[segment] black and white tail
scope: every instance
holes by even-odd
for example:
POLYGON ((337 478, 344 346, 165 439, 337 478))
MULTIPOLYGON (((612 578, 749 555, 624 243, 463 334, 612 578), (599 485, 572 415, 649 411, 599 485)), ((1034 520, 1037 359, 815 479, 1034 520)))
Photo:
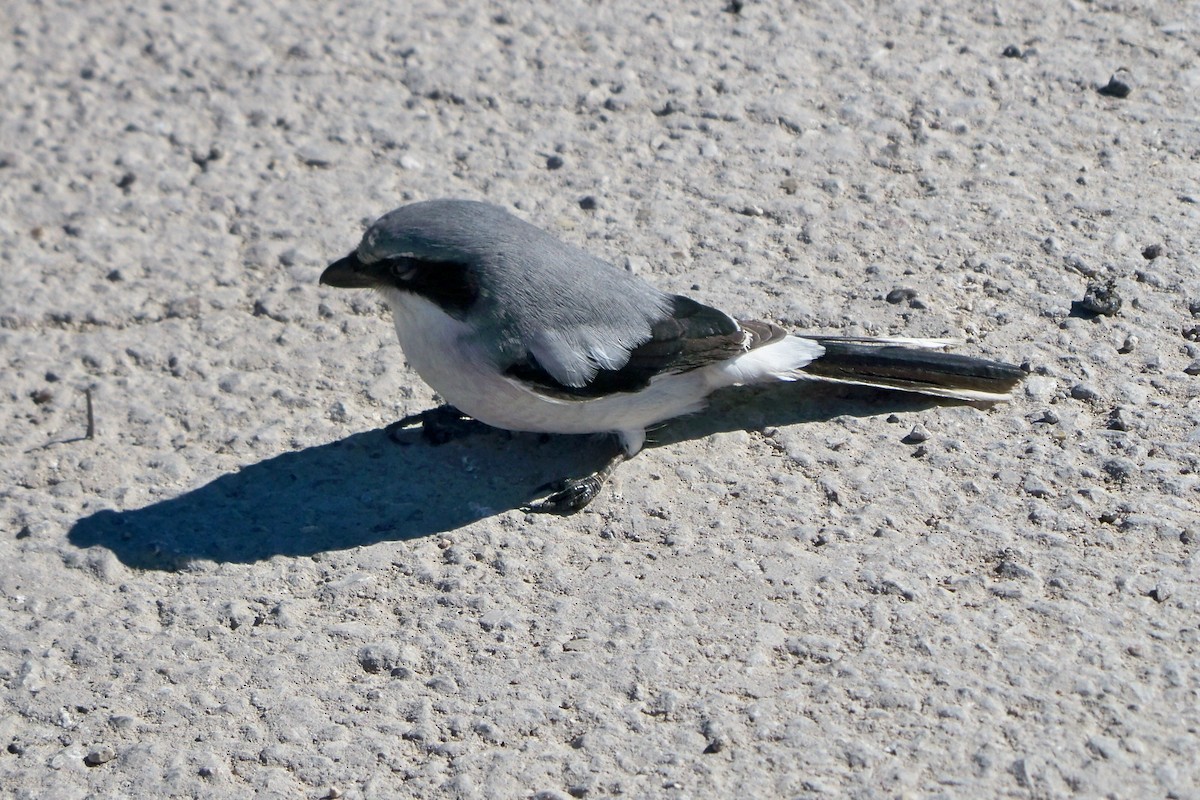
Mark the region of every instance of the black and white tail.
POLYGON ((1011 399, 1011 392, 1026 375, 1019 366, 985 359, 943 352, 939 349, 954 344, 954 340, 804 336, 818 342, 824 349, 824 354, 813 360, 801 370, 801 376, 882 388, 887 388, 971 401, 997 402, 1011 399))

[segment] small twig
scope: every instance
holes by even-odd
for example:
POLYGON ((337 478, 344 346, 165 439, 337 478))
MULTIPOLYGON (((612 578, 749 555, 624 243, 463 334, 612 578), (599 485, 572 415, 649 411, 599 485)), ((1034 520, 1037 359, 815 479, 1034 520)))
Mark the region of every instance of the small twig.
POLYGON ((86 430, 83 436, 60 440, 52 440, 26 451, 27 454, 49 448, 54 445, 67 444, 83 441, 90 441, 95 439, 95 418, 92 387, 84 387, 87 421, 86 430))
POLYGON ((85 435, 85 439, 89 440, 93 440, 95 436, 95 424, 93 402, 91 386, 85 388, 86 405, 87 415, 87 426, 85 435))

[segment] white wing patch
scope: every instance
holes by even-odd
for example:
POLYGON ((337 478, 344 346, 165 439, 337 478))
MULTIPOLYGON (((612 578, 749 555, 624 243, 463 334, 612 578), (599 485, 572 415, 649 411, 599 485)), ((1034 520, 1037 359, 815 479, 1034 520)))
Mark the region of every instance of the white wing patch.
POLYGON ((580 388, 587 385, 600 369, 618 370, 628 362, 631 350, 638 343, 626 343, 609 330, 587 327, 575 327, 567 334, 555 331, 542 330, 535 335, 529 347, 529 351, 539 365, 561 384, 573 388, 580 388))

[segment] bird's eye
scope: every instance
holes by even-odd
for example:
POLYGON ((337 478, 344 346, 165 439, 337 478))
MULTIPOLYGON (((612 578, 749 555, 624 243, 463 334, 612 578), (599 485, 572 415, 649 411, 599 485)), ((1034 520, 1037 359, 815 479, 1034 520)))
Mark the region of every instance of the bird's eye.
POLYGON ((394 259, 388 262, 388 273, 393 279, 400 280, 406 280, 411 276, 414 270, 414 266, 411 260, 407 259, 394 259))

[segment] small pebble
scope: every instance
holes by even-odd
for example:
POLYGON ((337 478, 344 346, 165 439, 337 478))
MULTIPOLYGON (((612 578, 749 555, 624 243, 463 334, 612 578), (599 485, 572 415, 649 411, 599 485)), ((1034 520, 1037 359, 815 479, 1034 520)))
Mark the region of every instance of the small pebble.
POLYGON ((1002 56, 1008 58, 1022 58, 1022 51, 1016 46, 1011 44, 1006 46, 1002 52, 1002 56))
POLYGON ((1200 300, 1194 300, 1190 301, 1188 305, 1189 313, 1194 316, 1200 316, 1200 300))
POLYGON ((1200 325, 1182 330, 1182 334, 1184 338, 1190 341, 1200 341, 1200 325))
POLYGON ((565 163, 564 159, 558 155, 551 155, 546 160, 546 165, 549 170, 557 170, 563 167, 565 163))
POLYGON ((1171 582, 1165 580, 1159 582, 1155 587, 1148 592, 1148 595, 1158 603, 1163 603, 1174 594, 1174 588, 1171 582))
POLYGON ((297 154, 300 161, 306 166, 314 168, 327 168, 332 166, 335 160, 332 151, 326 148, 309 146, 301 149, 297 154))
POLYGON ((1071 388, 1071 398, 1086 402, 1093 402, 1101 399, 1101 395, 1092 385, 1085 383, 1079 383, 1071 388))
POLYGON ((919 444, 929 440, 931 435, 925 427, 918 422, 905 437, 901 441, 906 444, 919 444))
POLYGON ((361 667, 368 673, 378 673, 390 670, 397 665, 400 659, 399 648, 392 642, 383 642, 364 646, 360 650, 358 656, 361 667))
POLYGON ((1066 266, 1074 270, 1087 277, 1093 277, 1098 274, 1099 270, 1091 265, 1078 253, 1070 253, 1063 259, 1066 266))
POLYGON ((597 198, 589 195, 584 197, 579 200, 579 207, 584 210, 596 210, 599 206, 599 202, 597 198))
POLYGON ((1200 375, 1200 359, 1197 359, 1183 369, 1186 375, 1193 376, 1200 375))
POLYGON ((1163 255, 1164 250, 1162 244, 1152 244, 1143 249, 1142 254, 1143 258, 1147 260, 1153 260, 1163 255))
POLYGON ((1110 478, 1120 481, 1124 481, 1136 473, 1137 469, 1136 465, 1130 460, 1121 458, 1107 460, 1103 465, 1103 470, 1110 478))
POLYGON ((1049 424, 1051 425, 1056 424, 1061 420, 1055 411, 1048 409, 1041 414, 1038 418, 1034 420, 1034 423, 1049 424))
POLYGON ((1113 279, 1105 282, 1093 281, 1088 284, 1083 298, 1080 304, 1084 309, 1095 314, 1109 316, 1115 315, 1120 309, 1123 301, 1117 290, 1113 279))
POLYGON ((1098 88, 1098 92, 1102 95, 1122 99, 1128 96, 1132 91, 1129 85, 1115 76, 1112 76, 1107 84, 1098 88))
POLYGON ((1132 422, 1127 411, 1119 407, 1112 410, 1108 418, 1107 427, 1110 430, 1114 430, 1126 432, 1132 429, 1132 422))
POLYGON ((891 290, 886 296, 886 301, 891 304, 898 304, 902 302, 914 300, 917 296, 917 290, 905 287, 891 290))
POLYGON ((1028 568, 1009 558, 1003 558, 994 570, 994 574, 1000 578, 1015 580, 1029 580, 1038 577, 1033 571, 1028 568))
POLYGON ((1026 477, 1022 486, 1026 493, 1032 496, 1041 498, 1050 496, 1052 493, 1048 485, 1037 477, 1032 475, 1026 477))
POLYGON ((84 757, 85 764, 91 767, 97 766, 111 761, 116 758, 116 751, 111 745, 99 745, 90 749, 84 757))
POLYGON ((1159 273, 1146 270, 1135 270, 1135 277, 1140 282, 1148 284, 1157 288, 1167 288, 1169 280, 1159 273))
POLYGON ((1140 341, 1140 339, 1136 335, 1130 334, 1125 339, 1118 352, 1122 354, 1127 354, 1133 352, 1136 348, 1140 341))

